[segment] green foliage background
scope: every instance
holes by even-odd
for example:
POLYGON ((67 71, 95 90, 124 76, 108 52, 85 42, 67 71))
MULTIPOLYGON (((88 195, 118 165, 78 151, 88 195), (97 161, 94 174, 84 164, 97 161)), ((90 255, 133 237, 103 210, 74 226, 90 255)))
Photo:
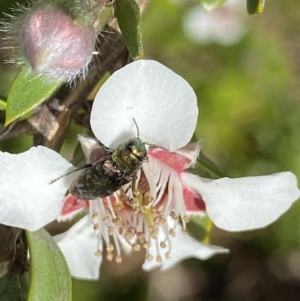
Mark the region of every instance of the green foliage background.
MULTIPOLYGON (((198 139, 203 139, 203 151, 211 159, 226 173, 233 177, 267 174, 288 170, 293 171, 300 180, 300 6, 298 0, 267 0, 264 15, 246 17, 248 32, 244 38, 234 46, 224 47, 215 44, 209 45, 196 45, 189 41, 182 31, 182 18, 186 10, 196 2, 190 1, 185 5, 178 5, 165 0, 152 0, 142 19, 145 57, 158 60, 185 78, 195 90, 198 96, 200 112, 196 135, 198 139)), ((173 282, 184 285, 195 283, 189 294, 185 293, 177 300, 284 300, 299 300, 300 296, 300 203, 298 203, 273 225, 265 229, 245 233, 233 234, 214 229, 211 238, 213 244, 225 246, 231 249, 231 255, 217 256, 206 262, 191 260, 186 261, 177 275, 178 268, 166 273, 143 273, 139 267, 143 259, 136 256, 129 258, 122 266, 105 262, 101 270, 101 280, 97 282, 85 282, 74 280, 73 287, 74 301, 115 300, 174 300, 170 291, 173 282), (161 291, 157 289, 155 279, 160 279, 161 291)), ((31 141, 26 138, 0 143, 0 149, 14 152, 27 149, 31 141)), ((3 73, 9 69, 0 65, 0 94, 4 95, 7 91, 8 73, 3 73)), ((6 5, 7 1, 0 4, 6 5)))

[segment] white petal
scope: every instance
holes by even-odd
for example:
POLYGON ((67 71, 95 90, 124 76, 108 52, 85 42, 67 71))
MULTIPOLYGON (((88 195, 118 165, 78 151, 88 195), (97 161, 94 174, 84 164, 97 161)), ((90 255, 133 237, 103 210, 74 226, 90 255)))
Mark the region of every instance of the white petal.
POLYGON ((87 135, 83 135, 79 134, 77 138, 81 145, 82 150, 86 159, 89 159, 90 156, 92 151, 99 148, 99 144, 97 140, 91 137, 85 136, 87 135))
POLYGON ((42 146, 38 146, 18 155, 0 152, 0 164, 1 168, 0 179, 0 223, 11 226, 27 229, 31 231, 35 231, 53 220, 59 215, 64 195, 70 184, 70 177, 67 177, 50 184, 50 182, 67 172, 72 165, 57 153, 52 150, 42 146))
POLYGON ((153 144, 157 144, 170 150, 175 150, 187 144, 190 140, 195 129, 198 114, 197 101, 195 93, 188 83, 181 77, 166 67, 156 61, 148 60, 138 60, 115 72, 103 85, 97 95, 94 102, 91 114, 91 126, 94 133, 97 138, 108 147, 115 147, 122 142, 137 136, 137 130, 133 121, 133 117, 138 124, 140 136, 142 140, 153 144))
MULTIPOLYGON (((231 1, 227 1, 225 4, 220 6, 214 10, 207 13, 204 9, 203 5, 201 4, 192 7, 187 11, 183 17, 183 29, 185 33, 193 42, 203 44, 217 43, 226 46, 233 45, 240 41, 245 34, 246 31, 244 23, 245 13, 240 11, 238 7, 233 7, 240 4, 242 1, 228 5, 231 1)), ((206 8, 210 10, 211 6, 206 8)))
POLYGON ((72 276, 76 278, 94 280, 99 278, 99 271, 102 260, 102 256, 99 257, 94 254, 98 248, 97 243, 98 240, 91 221, 89 216, 87 215, 65 232, 59 235, 54 236, 55 241, 57 242, 63 253, 66 259, 72 276))
MULTIPOLYGON (((190 258, 197 258, 201 260, 205 260, 208 259, 214 255, 220 253, 228 253, 229 251, 224 248, 216 246, 204 244, 194 239, 186 233, 182 233, 181 226, 176 229, 176 237, 170 237, 171 245, 171 258, 166 259, 164 252, 168 247, 169 243, 167 243, 167 248, 161 249, 163 248, 158 249, 162 259, 162 263, 159 263, 155 260, 157 253, 158 255, 156 245, 152 243, 148 253, 154 255, 154 259, 151 261, 146 260, 143 265, 143 269, 147 271, 151 270, 158 267, 162 270, 166 270, 172 267, 185 259, 190 258)), ((164 240, 164 234, 160 228, 158 241, 164 240)), ((173 222, 169 216, 168 221, 168 226, 170 227, 173 222)))
POLYGON ((186 173, 182 175, 182 179, 188 186, 193 188, 198 191, 205 203, 207 214, 218 227, 230 231, 241 231, 258 228, 262 228, 278 219, 299 197, 300 193, 297 187, 297 179, 291 172, 283 172, 272 175, 240 178, 236 179, 224 178, 216 180, 212 180, 202 179, 197 176, 186 173))

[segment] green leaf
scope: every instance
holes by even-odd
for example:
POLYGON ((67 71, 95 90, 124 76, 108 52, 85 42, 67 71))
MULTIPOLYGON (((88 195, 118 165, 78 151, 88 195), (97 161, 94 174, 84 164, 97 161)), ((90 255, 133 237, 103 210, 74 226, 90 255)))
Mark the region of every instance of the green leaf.
POLYGON ((249 15, 258 14, 264 13, 263 12, 264 8, 265 0, 247 0, 247 11, 249 15))
POLYGON ((45 83, 44 79, 26 71, 25 70, 21 70, 16 77, 13 83, 8 96, 7 103, 6 114, 6 118, 5 125, 7 125, 28 112, 32 109, 46 100, 62 85, 62 82, 45 83))
POLYGON ((117 0, 115 3, 115 13, 123 36, 130 55, 134 60, 143 56, 142 36, 141 27, 141 21, 139 8, 137 4, 134 0, 117 0))
POLYGON ((0 99, 0 110, 6 110, 6 106, 7 106, 6 102, 0 99))
POLYGON ((207 178, 217 178, 228 177, 224 172, 220 170, 218 166, 214 163, 201 152, 200 152, 199 156, 197 159, 197 163, 195 167, 188 168, 188 172, 199 175, 199 176, 207 178))
POLYGON ((29 248, 31 263, 30 270, 31 276, 31 280, 29 292, 28 301, 41 301, 39 300, 48 301, 72 301, 71 288, 71 278, 67 263, 60 249, 48 232, 43 229, 40 230, 35 232, 26 231, 29 248))
POLYGON ((227 0, 200 0, 200 1, 202 4, 205 10, 208 11, 212 10, 216 8, 226 1, 227 0))
POLYGON ((209 243, 209 235, 211 231, 212 227, 212 223, 208 216, 190 215, 189 219, 189 223, 187 223, 187 227, 194 237, 195 238, 200 241, 205 243, 209 243))

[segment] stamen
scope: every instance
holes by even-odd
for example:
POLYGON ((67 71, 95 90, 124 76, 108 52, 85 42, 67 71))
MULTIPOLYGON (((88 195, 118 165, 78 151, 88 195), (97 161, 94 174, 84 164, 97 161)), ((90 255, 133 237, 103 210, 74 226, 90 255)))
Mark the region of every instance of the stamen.
POLYGON ((102 256, 102 251, 99 249, 93 254, 98 257, 102 256))
POLYGON ((119 229, 119 233, 120 235, 124 235, 126 233, 126 229, 124 227, 120 227, 119 229))
POLYGON ((114 233, 114 228, 112 227, 108 227, 108 232, 111 237, 114 233))
POLYGON ((151 254, 147 254, 145 257, 147 261, 152 261, 153 260, 153 256, 151 254))
POLYGON ((116 218, 115 214, 111 201, 111 197, 109 196, 107 197, 106 198, 107 204, 111 214, 113 218, 116 218))
POLYGON ((138 241, 141 243, 139 244, 144 244, 145 240, 145 234, 142 232, 138 232, 137 235, 138 241))
POLYGON ((112 244, 107 244, 106 251, 109 253, 113 251, 114 249, 114 245, 112 244))
POLYGON ((116 217, 112 219, 112 222, 115 224, 120 224, 124 221, 123 220, 120 216, 116 216, 116 217))
POLYGON ((166 252, 165 255, 166 259, 170 259, 171 257, 171 252, 166 252))
POLYGON ((186 215, 185 216, 184 214, 183 219, 187 224, 189 221, 189 217, 186 215))
POLYGON ((149 249, 150 247, 150 242, 149 241, 145 241, 142 246, 144 247, 142 248, 149 249))
POLYGON ((177 221, 178 220, 179 220, 178 214, 177 216, 173 211, 170 213, 170 215, 173 219, 177 221))
POLYGON ((112 261, 114 256, 113 255, 112 253, 107 253, 106 257, 108 261, 112 261))
POLYGON ((106 217, 103 217, 102 221, 106 223, 109 223, 109 219, 110 221, 109 216, 104 216, 106 217))
POLYGON ((161 241, 160 243, 160 247, 163 248, 167 247, 166 246, 166 242, 165 241, 161 241))
POLYGON ((151 234, 150 232, 150 237, 153 239, 157 239, 158 235, 158 228, 154 228, 153 232, 151 234))
MULTIPOLYGON (((171 257, 171 247, 172 237, 176 237, 176 226, 180 227, 182 231, 186 231, 186 224, 189 220, 185 210, 182 184, 178 173, 166 165, 164 165, 158 160, 150 156, 150 161, 131 184, 126 185, 112 195, 104 199, 92 200, 90 208, 91 216, 94 221, 94 229, 98 231, 97 233, 100 242, 106 242, 106 258, 110 261, 114 260, 118 263, 122 263, 121 250, 121 245, 131 249, 136 252, 141 250, 142 248, 146 250, 145 259, 149 261, 155 259, 157 263, 162 263, 163 257, 167 259, 171 257), (171 216, 172 220, 166 220, 171 216), (149 252, 151 247, 151 255, 149 252)), ((96 256, 102 256, 102 244, 95 253, 96 256)))
POLYGON ((182 230, 182 233, 186 234, 187 233, 187 229, 182 227, 181 232, 182 230))
POLYGON ((169 232, 168 232, 170 236, 175 237, 176 235, 176 234, 175 230, 171 228, 170 230, 169 228, 169 232))
POLYGON ((126 238, 129 240, 133 239, 134 235, 135 235, 136 231, 134 228, 135 227, 129 227, 126 232, 126 238))
POLYGON ((115 260, 116 263, 122 263, 122 257, 120 255, 116 255, 115 260))
POLYGON ((157 255, 156 258, 156 260, 158 263, 162 263, 162 259, 161 255, 157 255))
POLYGON ((113 236, 114 244, 116 249, 117 255, 117 256, 121 256, 121 250, 119 241, 118 236, 119 234, 115 231, 114 230, 113 236))
POLYGON ((136 243, 135 242, 132 246, 133 251, 140 251, 141 250, 141 246, 136 243))

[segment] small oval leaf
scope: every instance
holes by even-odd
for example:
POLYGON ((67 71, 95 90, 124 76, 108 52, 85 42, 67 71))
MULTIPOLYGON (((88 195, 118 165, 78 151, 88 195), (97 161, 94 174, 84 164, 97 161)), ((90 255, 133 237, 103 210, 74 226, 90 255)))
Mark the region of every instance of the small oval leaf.
POLYGON ((194 237, 195 238, 199 241, 209 244, 209 239, 212 228, 212 223, 208 216, 193 215, 189 215, 189 222, 187 225, 188 230, 189 230, 194 237))
POLYGON ((43 229, 33 232, 26 231, 29 248, 31 262, 30 269, 31 279, 29 291, 28 301, 41 301, 39 300, 48 301, 72 301, 71 286, 71 277, 67 263, 60 249, 48 232, 43 229))
POLYGON ((134 60, 143 57, 142 32, 141 31, 141 22, 140 13, 138 5, 135 1, 131 0, 117 0, 115 3, 115 14, 118 21, 119 26, 123 36, 130 55, 134 60))
POLYGON ((7 99, 6 117, 5 126, 12 122, 17 118, 22 116, 41 103, 46 100, 62 85, 62 81, 47 83, 46 84, 44 79, 35 75, 24 70, 21 70, 16 77, 12 85, 7 99))
POLYGON ((247 0, 247 11, 249 15, 258 14, 262 14, 264 9, 265 0, 247 0))

